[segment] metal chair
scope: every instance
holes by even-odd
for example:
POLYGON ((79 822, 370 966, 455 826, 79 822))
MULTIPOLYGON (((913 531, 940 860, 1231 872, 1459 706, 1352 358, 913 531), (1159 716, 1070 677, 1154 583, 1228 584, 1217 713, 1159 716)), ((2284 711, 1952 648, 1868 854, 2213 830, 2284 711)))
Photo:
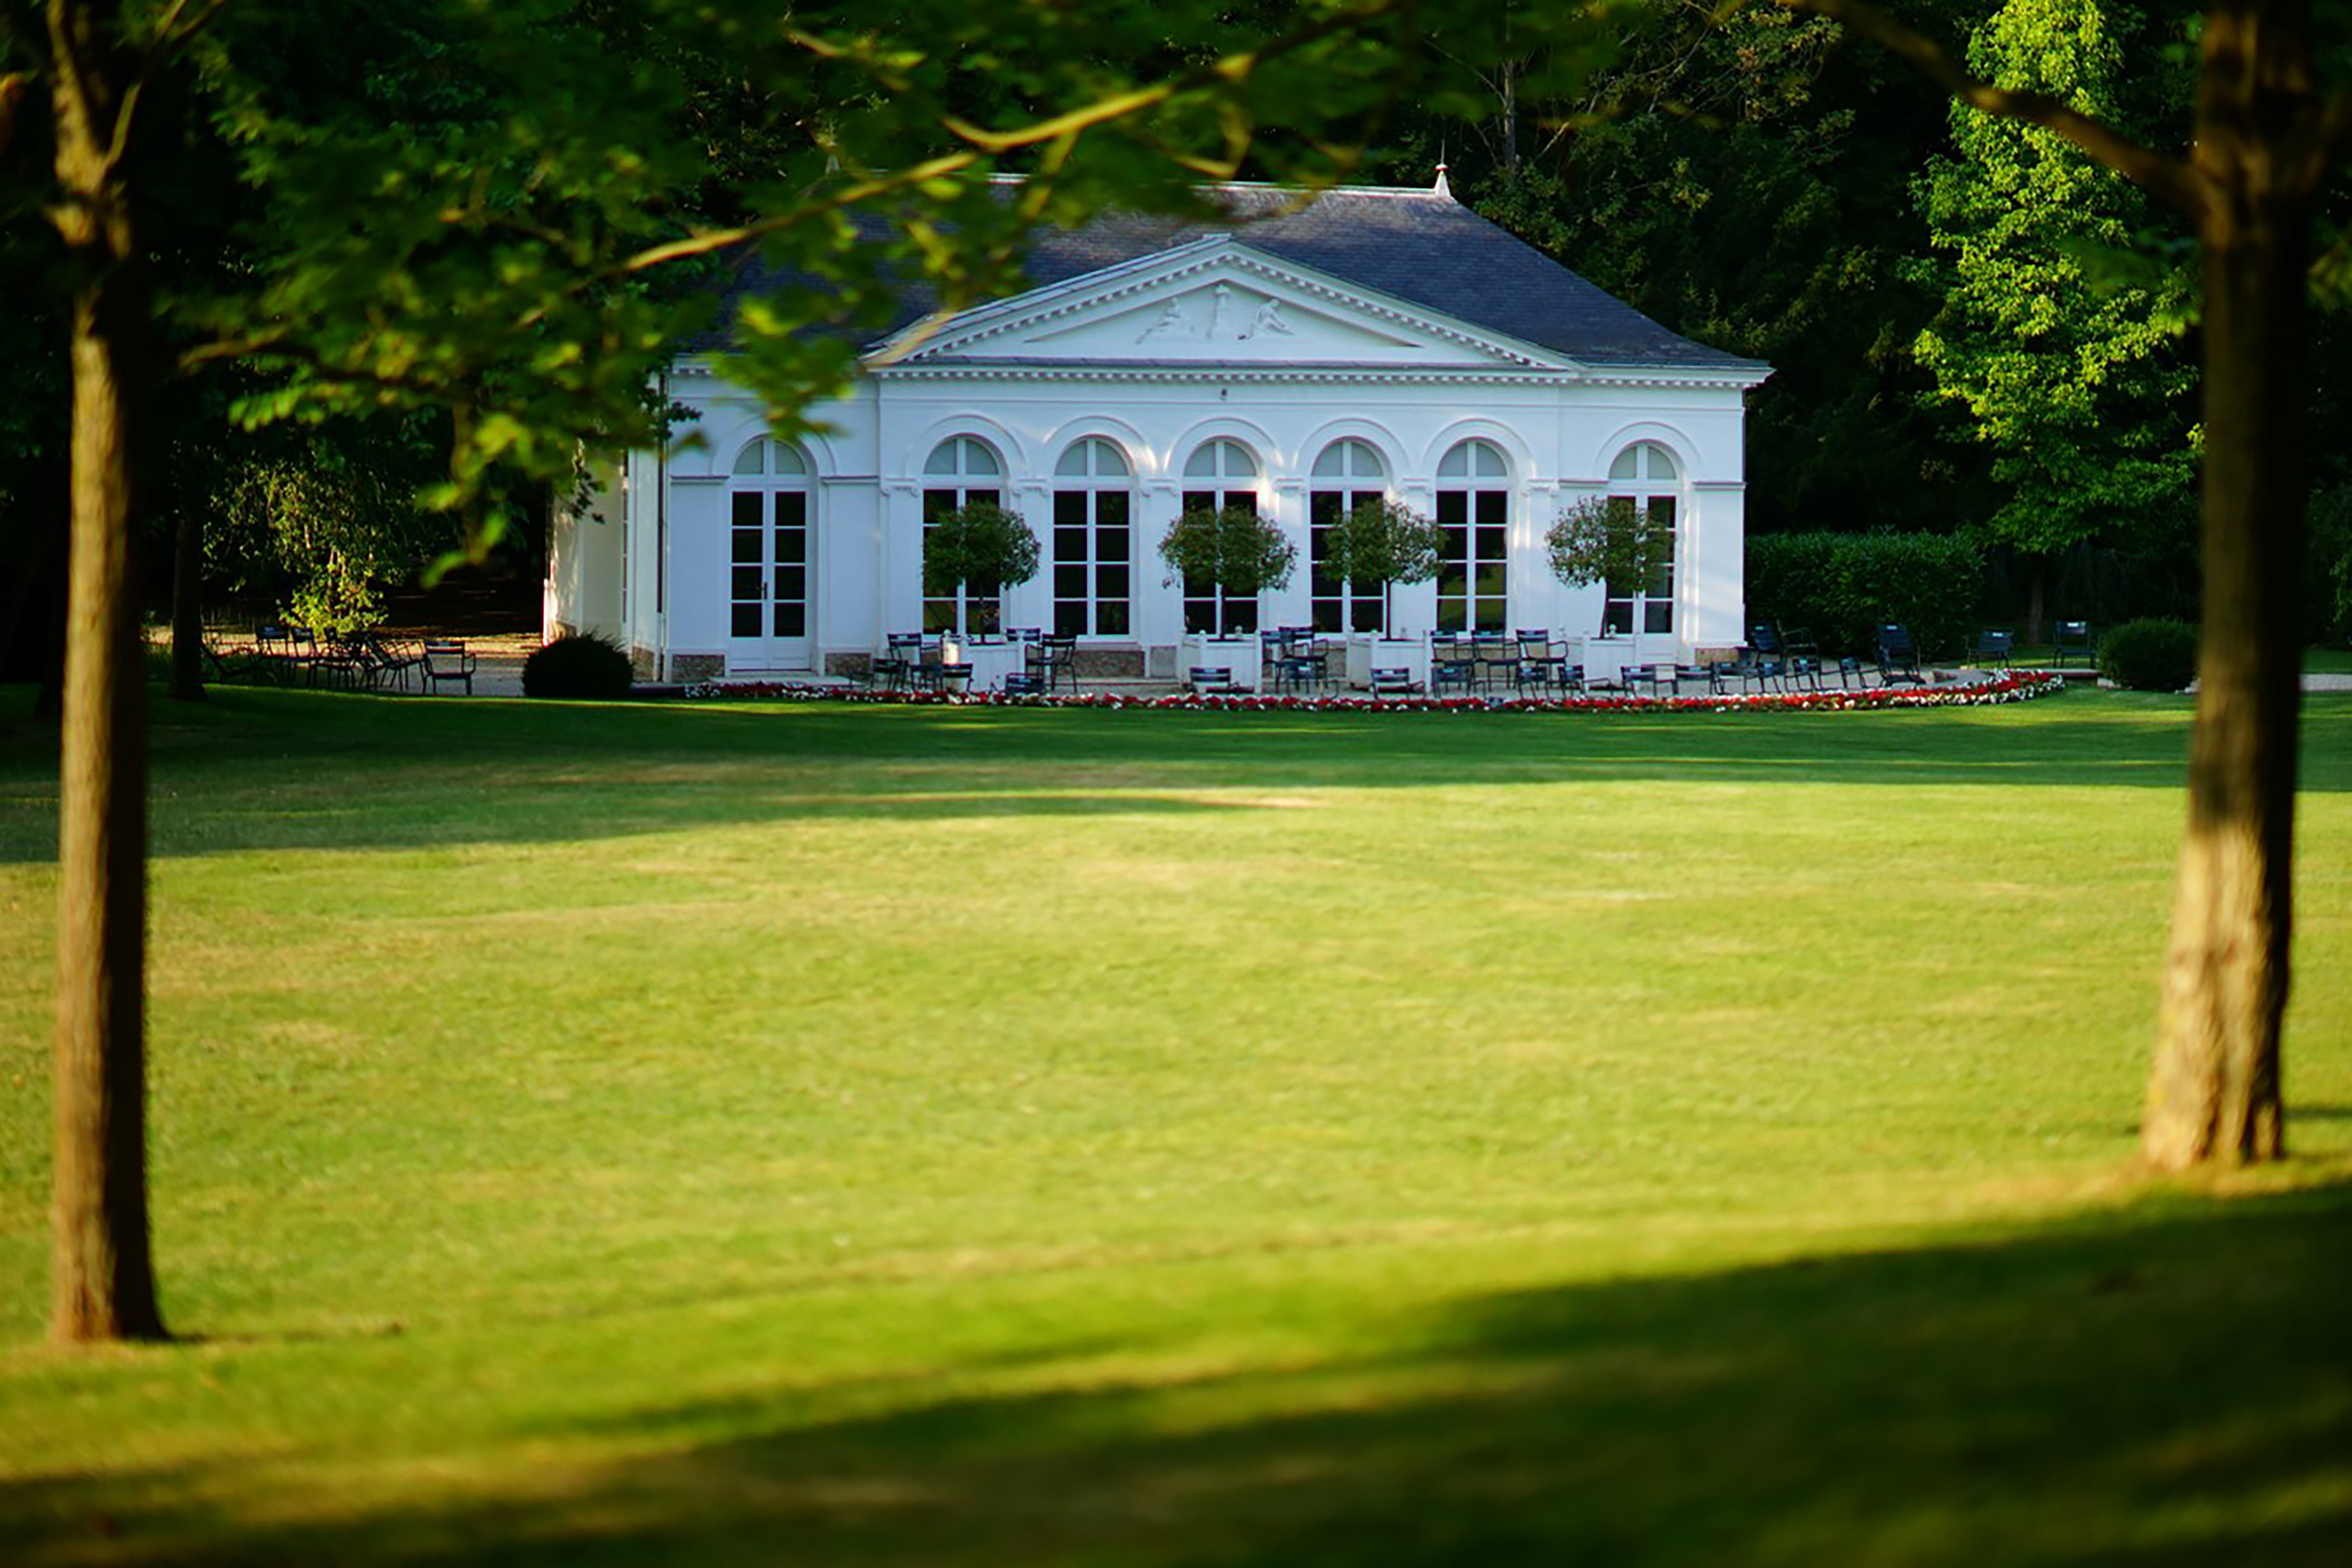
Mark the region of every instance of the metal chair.
POLYGON ((1880 626, 1876 634, 1876 655, 1882 686, 1890 686, 1899 681, 1923 686, 1927 683, 1919 663, 1915 639, 1906 626, 1891 623, 1880 626))
POLYGON ((2008 629, 1986 628, 1979 631, 1973 652, 1974 662, 1980 668, 1990 668, 1997 659, 2000 667, 2005 669, 2011 668, 2015 634, 2008 629))
POLYGON ((2074 657, 2079 656, 2086 665, 2095 662, 2096 639, 2090 623, 2083 619, 2057 622, 2052 658, 2053 666, 2063 666, 2074 657))
POLYGON ((437 691, 442 685, 453 682, 461 683, 466 693, 471 696, 471 682, 477 668, 477 658, 460 639, 426 639, 422 646, 420 666, 425 689, 437 691))

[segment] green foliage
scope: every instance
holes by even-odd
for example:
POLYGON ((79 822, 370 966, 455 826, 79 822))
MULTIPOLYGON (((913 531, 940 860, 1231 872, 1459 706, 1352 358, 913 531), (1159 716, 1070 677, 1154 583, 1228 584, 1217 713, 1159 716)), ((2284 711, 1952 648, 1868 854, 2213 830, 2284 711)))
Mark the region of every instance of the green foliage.
POLYGON ((2197 628, 2181 620, 2149 617, 2126 622, 2103 633, 2098 642, 2097 665, 2101 674, 2126 689, 2164 692, 2180 691, 2195 679, 2198 647, 2197 628))
POLYGON ((1748 542, 1747 587, 1749 619, 1778 622, 1786 630, 1806 629, 1827 649, 1861 654, 1872 648, 1877 626, 1892 622, 1909 626, 1923 653, 1937 656, 1959 651, 1973 629, 1984 571, 1981 552, 1972 541, 1958 535, 1885 532, 1857 534, 1814 531, 1751 537, 1748 542))
POLYGON ((1324 569, 1332 578, 1366 587, 1379 587, 1427 581, 1436 574, 1444 542, 1444 529, 1430 518, 1395 500, 1365 500, 1348 511, 1326 532, 1324 569))
POLYGON ((1546 532, 1548 561, 1553 575, 1568 586, 1583 586, 1600 583, 1650 584, 1673 563, 1675 543, 1674 528, 1658 524, 1630 498, 1588 497, 1565 509, 1546 532))
POLYGON ((602 635, 566 634, 533 651, 525 660, 520 679, 525 695, 535 698, 606 700, 627 697, 633 683, 633 671, 627 653, 614 640, 602 635))
MULTIPOLYGON (((1949 112, 1954 156, 1931 160, 1915 187, 1936 247, 1951 258, 1924 269, 1943 289, 1943 311, 1916 339, 1918 360, 1937 377, 1937 396, 1967 406, 2005 498, 1986 521, 1991 534, 2032 552, 2053 552, 2082 540, 2178 523, 2193 510, 2196 451, 2189 411, 2196 372, 2180 339, 2192 308, 2193 271, 2179 247, 2154 248, 2152 204, 2138 189, 2050 132, 1956 104, 1949 112)), ((2129 6, 2099 0, 2010 0, 1970 37, 1969 67, 2005 89, 2040 91, 2127 131, 2144 130, 2149 109, 2186 100, 2187 84, 2176 68, 2147 69, 2156 29, 2129 6)))
POLYGON ((2309 563, 2306 574, 2307 614, 2306 640, 2341 643, 2352 638, 2352 484, 2344 484, 2314 495, 2308 518, 2309 563))
POLYGON ((1176 520, 1158 547, 1171 571, 1171 582, 1186 579, 1214 584, 1229 595, 1246 596, 1286 584, 1296 565, 1296 548, 1273 522, 1246 506, 1188 510, 1176 520))
POLYGON ((234 469, 216 497, 205 541, 208 575, 216 585, 232 593, 264 593, 289 620, 321 632, 344 632, 375 625, 383 617, 383 592, 389 580, 412 573, 419 563, 417 514, 411 497, 377 467, 347 461, 325 444, 312 444, 293 454, 263 458, 234 469))
POLYGON ((989 595, 1034 577, 1041 565, 1040 542, 1020 516, 997 505, 979 501, 944 513, 928 523, 924 531, 922 577, 926 595, 947 596, 967 587, 976 594, 989 595))

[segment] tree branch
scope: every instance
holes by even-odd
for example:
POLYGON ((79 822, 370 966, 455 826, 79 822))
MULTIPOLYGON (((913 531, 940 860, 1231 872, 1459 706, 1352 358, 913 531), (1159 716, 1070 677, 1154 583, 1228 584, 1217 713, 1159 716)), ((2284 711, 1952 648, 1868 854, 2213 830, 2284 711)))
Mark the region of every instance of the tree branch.
POLYGON ((2005 89, 1972 75, 1939 44, 1862 0, 1775 0, 1784 7, 1821 15, 1882 46, 1961 102, 1978 110, 2042 127, 2069 141, 2098 163, 2118 172, 2200 226, 2211 199, 2206 183, 2189 163, 2151 151, 2098 121, 2042 94, 2005 89))

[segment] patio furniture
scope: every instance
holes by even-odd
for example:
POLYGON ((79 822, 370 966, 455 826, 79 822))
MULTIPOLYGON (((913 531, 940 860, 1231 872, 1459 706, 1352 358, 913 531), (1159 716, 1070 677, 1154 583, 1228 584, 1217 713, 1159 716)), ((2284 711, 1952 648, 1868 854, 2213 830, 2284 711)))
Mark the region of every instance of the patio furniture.
POLYGON ((466 693, 471 696, 471 683, 478 666, 477 656, 468 650, 462 639, 445 639, 424 640, 420 655, 420 667, 425 690, 437 692, 442 686, 452 683, 461 684, 466 693))
POLYGON ((1922 686, 1926 684, 1917 656, 1915 639, 1906 625, 1890 623, 1880 626, 1875 637, 1877 661, 1882 685, 1886 686, 1901 681, 1922 686))
POLYGON ((1837 662, 1840 689, 1864 690, 1868 689, 1867 671, 1860 659, 1851 655, 1841 657, 1837 662))
POLYGON ((1026 696, 1044 695, 1045 689, 1041 677, 1025 672, 1016 672, 1004 676, 1002 689, 1006 696, 1026 696))
POLYGON ((1973 652, 1973 658, 1978 667, 1990 668, 1997 659, 2000 667, 2005 669, 2011 667, 2014 637, 2014 633, 2007 629, 1986 628, 1979 631, 1973 652))
POLYGON ((1234 684, 1231 667, 1197 666, 1190 668, 1185 684, 1188 689, 1197 694, 1233 694, 1247 689, 1234 684))
POLYGON ((905 690, 911 684, 922 643, 921 633, 894 633, 886 635, 886 653, 873 662, 873 682, 887 690, 905 690))
POLYGON ((1466 696, 1475 690, 1480 679, 1475 647, 1452 633, 1434 633, 1432 641, 1430 689, 1434 694, 1443 696, 1451 690, 1466 696))
POLYGON ((1411 669, 1400 668, 1375 668, 1370 673, 1369 691, 1375 700, 1419 695, 1422 689, 1420 684, 1412 679, 1411 669))
POLYGON ((1064 685, 1077 690, 1076 669, 1076 637, 1069 635, 1042 635, 1036 640, 1024 643, 1027 672, 1040 677, 1048 691, 1064 685))
POLYGON ((2052 660, 2053 666, 2064 666, 2072 658, 2079 657, 2086 666, 2095 662, 2096 639, 2090 623, 2084 620, 2069 620, 2057 623, 2054 638, 2052 660))

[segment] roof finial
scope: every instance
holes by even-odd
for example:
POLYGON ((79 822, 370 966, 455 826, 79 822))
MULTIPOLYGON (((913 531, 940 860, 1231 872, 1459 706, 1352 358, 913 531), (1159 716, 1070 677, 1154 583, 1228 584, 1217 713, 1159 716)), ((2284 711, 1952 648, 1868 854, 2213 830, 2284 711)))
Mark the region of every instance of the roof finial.
POLYGON ((1441 142, 1440 158, 1436 165, 1436 173, 1432 193, 1438 196, 1451 199, 1451 192, 1447 176, 1448 167, 1444 144, 1441 142))

